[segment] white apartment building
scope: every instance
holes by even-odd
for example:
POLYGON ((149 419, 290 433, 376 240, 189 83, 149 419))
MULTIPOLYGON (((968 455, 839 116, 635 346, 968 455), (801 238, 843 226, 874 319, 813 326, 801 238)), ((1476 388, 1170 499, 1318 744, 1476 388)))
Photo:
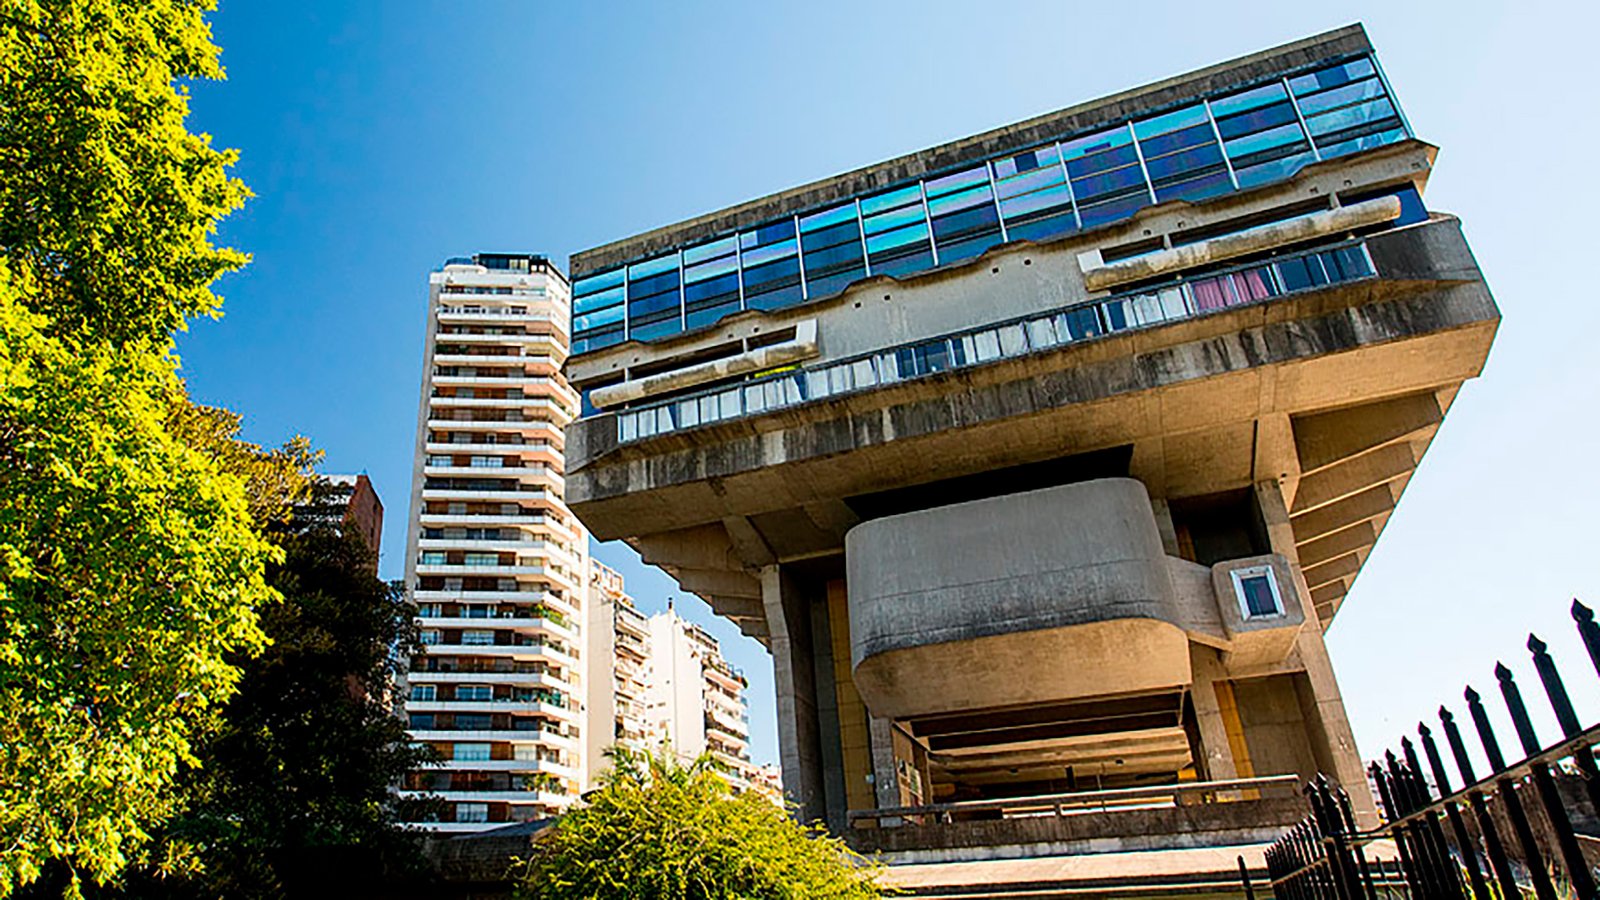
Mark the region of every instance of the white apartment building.
POLYGON ((588 683, 586 743, 591 782, 607 767, 606 751, 615 745, 635 750, 654 749, 659 742, 652 729, 647 712, 647 682, 651 648, 648 618, 636 608, 624 588, 622 575, 592 559, 587 612, 587 655, 593 668, 588 683), (610 660, 609 672, 604 664, 610 660))
POLYGON ((471 831, 556 815, 574 801, 588 780, 583 733, 584 665, 582 626, 589 575, 586 532, 564 503, 563 429, 578 412, 579 399, 559 372, 569 348, 570 294, 565 277, 542 256, 481 254, 451 261, 430 276, 425 362, 412 488, 405 580, 419 609, 425 652, 414 659, 402 686, 412 736, 436 748, 445 762, 408 778, 407 790, 433 793, 446 803, 442 821, 418 824, 440 831, 471 831))
POLYGON ((649 618, 650 646, 647 697, 652 735, 687 761, 709 752, 716 766, 737 793, 755 787, 757 768, 750 760, 745 676, 722 658, 718 641, 700 626, 683 619, 670 609, 649 618))

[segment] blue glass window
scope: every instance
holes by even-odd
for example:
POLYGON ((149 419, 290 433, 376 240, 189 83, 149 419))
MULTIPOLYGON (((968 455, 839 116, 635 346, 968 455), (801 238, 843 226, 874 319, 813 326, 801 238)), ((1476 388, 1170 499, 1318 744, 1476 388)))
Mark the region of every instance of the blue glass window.
POLYGON ((919 184, 861 199, 861 203, 867 248, 873 274, 903 275, 929 268, 933 265, 926 215, 919 184))
POLYGON ((573 316, 572 349, 575 354, 621 342, 624 338, 624 308, 623 269, 618 269, 576 280, 573 284, 573 316))
POLYGON ((1406 137, 1398 113, 1384 88, 1370 59, 1362 58, 1290 79, 1289 83, 1306 125, 1323 158, 1330 158, 1386 144, 1406 137))
POLYGON ((1061 150, 1071 182, 1071 190, 1076 202, 1082 227, 1087 228, 1126 217, 1151 202, 1148 189, 1129 128, 1120 127, 1063 143, 1061 150))
POLYGON ((1272 83, 1221 98, 1210 104, 1229 159, 1241 189, 1288 177, 1315 158, 1283 83, 1272 83))
POLYGON ((745 301, 747 309, 777 309, 798 303, 803 299, 797 239, 793 219, 786 219, 740 234, 739 241, 743 262, 745 301))
POLYGON ((683 329, 679 275, 679 257, 676 252, 628 267, 627 303, 628 313, 629 337, 638 340, 650 340, 678 333, 683 329))
POLYGON ((988 166, 983 165, 930 180, 926 183, 927 204, 940 264, 946 264, 974 257, 1001 240, 998 212, 990 184, 988 166))
MULTIPOLYGON (((648 340, 707 326, 740 309, 775 309, 836 294, 870 273, 903 276, 976 256, 1002 240, 1042 240, 1128 218, 1144 206, 1174 199, 1196 200, 1288 178, 1309 162, 1378 147, 1409 136, 1372 59, 1364 56, 1289 78, 1272 80, 1157 115, 990 160, 932 178, 895 187, 632 265, 577 280, 573 286, 573 352, 580 353, 630 339, 648 340)), ((1121 327, 1108 316, 1095 327, 1121 327)))
POLYGON ((994 167, 1000 209, 1006 225, 1008 238, 1012 240, 1027 239, 1038 240, 1070 232, 1077 227, 1059 151, 1051 146, 1022 153, 996 161, 994 167))
POLYGON ((1158 202, 1176 199, 1197 200, 1232 190, 1232 182, 1203 104, 1198 104, 1154 118, 1135 123, 1134 128, 1158 202))
POLYGON ((684 296, 687 324, 690 329, 712 324, 726 316, 740 311, 739 276, 736 237, 731 237, 683 250, 684 275, 684 296))
POLYGON ((856 206, 853 201, 800 219, 800 239, 803 255, 808 297, 819 298, 836 294, 852 282, 865 276, 864 251, 856 206))

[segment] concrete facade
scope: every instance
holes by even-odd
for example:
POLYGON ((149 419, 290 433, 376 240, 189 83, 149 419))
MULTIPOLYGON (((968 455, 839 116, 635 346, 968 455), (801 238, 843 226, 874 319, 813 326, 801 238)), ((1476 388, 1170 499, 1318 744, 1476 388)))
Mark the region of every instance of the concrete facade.
MULTIPOLYGON (((1400 139, 1316 158, 1282 179, 1196 201, 1152 203, 1123 219, 1045 240, 1000 240, 974 258, 895 278, 872 275, 833 295, 778 309, 746 309, 708 326, 651 342, 633 340, 573 357, 566 372, 597 408, 570 429, 568 501, 598 538, 626 540, 773 652, 785 788, 803 816, 910 860, 919 849, 1019 842, 1106 850, 1195 845, 1185 830, 1214 811, 1182 811, 1182 785, 1326 773, 1348 789, 1364 819, 1373 808, 1323 637, 1461 386, 1480 372, 1500 317, 1455 218, 1420 205, 1436 150, 1406 132, 1400 139), (1127 818, 1036 824, 1032 837, 961 813, 1007 818, 1000 805, 1030 798, 1167 785, 1175 809, 1130 831, 1127 818), (763 346, 805 345, 779 367, 740 362, 763 346)), ((578 274, 888 184, 1032 141, 1040 124, 1157 114, 1216 89, 1371 51, 1357 26, 581 253, 572 263, 578 274)), ((1255 789, 1217 788, 1205 802, 1238 801, 1208 831, 1263 835, 1284 816, 1255 789)))

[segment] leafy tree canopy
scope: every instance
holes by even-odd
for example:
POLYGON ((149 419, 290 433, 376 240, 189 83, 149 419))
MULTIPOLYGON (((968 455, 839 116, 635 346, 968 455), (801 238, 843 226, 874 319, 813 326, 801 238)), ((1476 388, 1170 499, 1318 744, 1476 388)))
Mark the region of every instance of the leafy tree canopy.
POLYGON ((520 875, 519 897, 530 900, 796 900, 803 898, 877 898, 876 868, 822 831, 797 825, 777 806, 751 792, 732 797, 707 756, 686 767, 668 750, 659 755, 636 754, 619 747, 612 753, 613 769, 601 788, 588 797, 586 804, 566 815, 540 843, 539 851, 520 875))
POLYGON ((220 303, 209 287, 219 275, 243 265, 245 255, 209 243, 217 220, 242 204, 249 191, 226 171, 237 155, 212 148, 208 137, 187 131, 188 93, 176 81, 223 75, 205 18, 215 0, 0 0, 0 247, 16 271, 31 271, 39 288, 25 300, 48 317, 45 327, 52 334, 122 343, 145 340, 164 347, 188 317, 216 314, 220 303))
POLYGON ((279 535, 286 558, 269 569, 268 580, 285 598, 263 609, 260 624, 272 643, 260 655, 238 661, 243 674, 239 690, 222 711, 220 726, 195 749, 200 765, 186 770, 178 783, 185 805, 165 825, 147 860, 109 889, 92 892, 99 898, 272 898, 316 895, 339 883, 351 883, 358 894, 401 876, 423 877, 417 838, 394 823, 422 819, 421 802, 403 800, 391 789, 404 774, 430 762, 432 753, 411 742, 391 706, 393 681, 405 657, 418 649, 414 612, 399 585, 381 582, 372 571, 373 552, 355 532, 323 526, 279 535))
POLYGON ((185 79, 221 77, 206 18, 212 0, 0 0, 0 736, 0 898, 34 879, 47 859, 92 879, 109 879, 140 851, 151 827, 178 806, 172 783, 240 679, 234 661, 265 644, 256 611, 276 598, 264 570, 279 554, 260 528, 295 485, 307 452, 302 444, 271 455, 236 443, 237 419, 190 405, 176 374, 171 338, 189 317, 215 314, 220 302, 209 288, 215 278, 245 262, 242 254, 210 245, 216 222, 248 195, 226 172, 234 157, 187 130, 185 79))
POLYGON ((265 566, 278 552, 254 527, 243 478, 224 469, 218 456, 188 445, 166 427, 174 409, 187 402, 165 356, 117 352, 103 345, 75 348, 45 332, 43 320, 16 298, 21 280, 0 260, 0 735, 0 897, 15 883, 31 881, 45 858, 69 859, 96 880, 111 877, 146 836, 146 824, 170 812, 174 797, 166 790, 181 764, 192 759, 191 737, 233 690, 240 675, 227 656, 263 645, 255 610, 277 596, 265 580, 265 566))

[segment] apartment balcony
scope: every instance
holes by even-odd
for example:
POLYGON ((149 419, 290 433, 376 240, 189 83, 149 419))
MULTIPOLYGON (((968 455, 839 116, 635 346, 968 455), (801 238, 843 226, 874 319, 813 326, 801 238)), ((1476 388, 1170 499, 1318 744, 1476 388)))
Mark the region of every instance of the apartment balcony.
POLYGON ((547 660, 566 666, 577 666, 577 659, 565 651, 546 644, 514 645, 490 645, 444 644, 425 644, 425 654, 433 656, 470 656, 503 658, 532 661, 547 660))
POLYGON ((562 336, 536 333, 512 334, 477 334, 436 332, 435 337, 436 344, 446 344, 454 346, 522 346, 543 345, 565 352, 566 342, 562 336))
POLYGON ((429 767, 433 771, 459 771, 504 772, 520 774, 545 774, 564 779, 574 780, 578 777, 576 769, 570 766, 544 760, 528 759, 478 760, 463 760, 451 759, 443 761, 435 767, 429 767))
POLYGON ((409 684, 458 684, 462 683, 495 685, 499 684, 522 687, 541 687, 570 692, 575 689, 571 682, 546 672, 439 672, 411 671, 405 676, 409 684))
MULTIPOLYGON (((438 309, 436 315, 439 323, 455 323, 497 325, 538 325, 551 326, 564 335, 566 316, 560 313, 548 311, 540 312, 513 312, 509 307, 492 307, 486 306, 471 310, 455 307, 443 306, 438 309)), ((529 298, 510 298, 521 301, 515 305, 529 307, 535 305, 528 302, 529 298)), ((544 301, 535 299, 535 304, 544 301)))
POLYGON ((542 554, 558 555, 576 559, 576 552, 567 545, 543 539, 471 538, 419 538, 419 548, 423 550, 501 551, 518 553, 523 555, 542 554))
POLYGON ((530 729, 407 729, 412 739, 417 742, 450 743, 508 743, 514 745, 542 745, 549 748, 571 751, 577 750, 577 739, 553 731, 530 729))
POLYGON ((553 410, 569 416, 573 414, 571 407, 539 394, 529 394, 521 397, 507 397, 501 398, 489 397, 429 396, 428 401, 431 408, 442 408, 501 409, 528 409, 532 408, 553 410))
POLYGON ((573 642, 577 640, 576 632, 570 625, 545 617, 506 617, 502 618, 452 617, 424 617, 418 618, 424 628, 435 629, 457 628, 491 630, 514 630, 552 636, 573 642))
POLYGON ((575 536, 577 532, 546 513, 538 513, 522 515, 498 513, 479 513, 443 514, 425 513, 420 516, 420 524, 426 527, 441 527, 460 526, 464 527, 495 526, 546 526, 554 528, 565 528, 575 536))
POLYGON ((532 370, 535 374, 552 375, 559 372, 565 358, 564 354, 559 357, 544 353, 532 354, 498 355, 475 353, 437 353, 432 359, 433 365, 459 365, 474 366, 479 365, 522 366, 532 370))
POLYGON ((425 444, 425 451, 429 454, 456 454, 460 453, 481 454, 498 454, 508 458, 535 459, 561 464, 564 460, 564 452, 558 443, 541 441, 526 443, 480 443, 443 441, 445 442, 430 441, 425 444))
POLYGON ((704 710, 709 724, 713 724, 725 733, 736 735, 742 739, 748 736, 748 723, 742 714, 742 710, 734 711, 716 705, 708 704, 704 710))
POLYGON ((737 692, 742 690, 745 686, 744 676, 725 663, 720 664, 716 661, 708 660, 705 666, 705 677, 713 683, 731 691, 737 692))
POLYGON ((577 711, 563 706, 541 701, 504 699, 505 700, 473 701, 436 700, 431 701, 407 700, 404 705, 407 712, 498 713, 538 714, 566 721, 576 721, 577 711))
POLYGON ((444 477, 492 478, 513 480, 519 484, 547 485, 556 489, 564 489, 565 483, 564 476, 544 466, 501 466, 497 467, 477 466, 437 466, 429 465, 424 468, 425 476, 444 477))
POLYGON ((427 420, 427 428, 436 431, 486 432, 501 433, 514 432, 542 439, 549 439, 552 435, 558 442, 562 437, 562 426, 554 422, 541 420, 502 420, 479 421, 431 418, 427 420))
MULTIPOLYGON (((502 802, 515 805, 527 805, 532 804, 565 807, 577 799, 576 793, 565 794, 536 790, 491 790, 483 791, 399 791, 402 797, 435 797, 452 802, 502 802)), ((476 823, 478 831, 512 823, 476 823)), ((418 823, 426 827, 434 823, 418 823)))
POLYGON ((422 494, 423 500, 495 502, 515 502, 552 504, 564 502, 556 492, 545 489, 505 490, 481 490, 459 487, 444 488, 424 488, 422 494))

